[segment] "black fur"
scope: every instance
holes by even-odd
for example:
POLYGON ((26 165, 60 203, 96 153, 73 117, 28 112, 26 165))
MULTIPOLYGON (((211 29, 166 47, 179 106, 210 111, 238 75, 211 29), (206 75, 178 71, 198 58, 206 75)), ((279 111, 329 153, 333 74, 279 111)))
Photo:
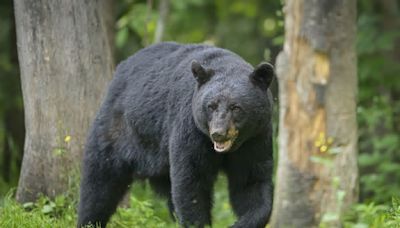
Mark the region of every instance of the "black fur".
POLYGON ((156 192, 167 198, 169 208, 183 226, 194 226, 202 227, 211 223, 211 214, 213 187, 218 171, 226 172, 229 182, 230 201, 239 220, 232 227, 264 227, 270 216, 272 204, 272 132, 271 123, 272 101, 268 86, 273 77, 273 67, 264 65, 257 71, 237 55, 224 49, 203 45, 182 45, 170 42, 153 45, 138 52, 123 62, 118 66, 106 98, 93 124, 88 138, 83 165, 79 211, 78 226, 90 223, 98 223, 104 227, 121 199, 133 181, 147 178, 156 192), (210 126, 221 125, 230 126, 238 131, 231 149, 224 153, 215 152, 209 132, 213 130, 210 126))

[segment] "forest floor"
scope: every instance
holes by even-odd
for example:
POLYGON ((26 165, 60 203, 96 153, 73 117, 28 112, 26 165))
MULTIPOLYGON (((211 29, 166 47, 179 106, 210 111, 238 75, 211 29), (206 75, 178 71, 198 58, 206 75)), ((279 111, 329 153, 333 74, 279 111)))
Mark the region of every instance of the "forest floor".
MULTIPOLYGON (((5 228, 55 228, 76 227, 76 220, 77 190, 70 191, 73 193, 57 197, 53 200, 43 197, 34 202, 21 205, 14 200, 14 190, 0 200, 0 227, 5 228)), ((149 185, 145 183, 138 183, 132 187, 132 193, 130 199, 130 206, 118 209, 112 218, 107 227, 112 228, 144 228, 172 228, 179 227, 170 217, 165 200, 158 197, 151 191, 149 185)), ((341 222, 345 228, 380 228, 384 227, 395 228, 400 228, 400 200, 393 199, 392 205, 357 204, 343 217, 341 222)), ((218 228, 225 228, 234 223, 235 217, 231 209, 227 192, 226 177, 220 176, 217 182, 214 198, 213 217, 213 227, 218 228)), ((327 217, 320 227, 331 227, 329 224, 338 218, 333 218, 327 217)))

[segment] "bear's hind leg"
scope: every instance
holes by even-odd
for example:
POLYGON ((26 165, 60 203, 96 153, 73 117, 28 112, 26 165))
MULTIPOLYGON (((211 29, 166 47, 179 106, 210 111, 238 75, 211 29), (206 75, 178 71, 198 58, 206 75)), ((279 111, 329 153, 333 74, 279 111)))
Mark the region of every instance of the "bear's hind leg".
POLYGON ((114 213, 118 204, 121 200, 128 189, 132 181, 132 171, 127 164, 116 157, 112 149, 101 151, 86 151, 86 158, 85 158, 81 184, 80 198, 78 218, 78 227, 79 227, 89 224, 100 225, 100 227, 104 227, 113 213, 114 213))

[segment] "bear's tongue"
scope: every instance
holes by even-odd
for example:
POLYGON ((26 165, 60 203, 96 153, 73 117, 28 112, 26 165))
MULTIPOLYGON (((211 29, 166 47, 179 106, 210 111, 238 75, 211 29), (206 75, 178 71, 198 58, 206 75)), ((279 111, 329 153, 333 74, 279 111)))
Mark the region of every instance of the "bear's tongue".
POLYGON ((221 142, 217 142, 213 141, 214 145, 214 147, 215 151, 220 152, 225 152, 229 150, 231 148, 232 144, 232 140, 227 140, 229 141, 221 142))

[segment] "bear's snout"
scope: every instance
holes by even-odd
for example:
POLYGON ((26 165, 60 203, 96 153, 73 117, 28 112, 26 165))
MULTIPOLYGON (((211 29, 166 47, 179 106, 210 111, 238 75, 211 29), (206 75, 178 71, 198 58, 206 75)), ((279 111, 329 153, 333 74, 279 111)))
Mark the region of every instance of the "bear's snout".
POLYGON ((214 130, 211 134, 211 137, 213 141, 219 142, 223 142, 228 140, 227 131, 223 129, 216 129, 218 130, 214 130))
POLYGON ((214 128, 210 129, 210 135, 211 139, 213 142, 214 146, 214 150, 218 152, 225 152, 229 151, 232 147, 236 138, 237 138, 238 134, 238 129, 237 131, 233 123, 229 124, 228 129, 224 128, 214 128))

